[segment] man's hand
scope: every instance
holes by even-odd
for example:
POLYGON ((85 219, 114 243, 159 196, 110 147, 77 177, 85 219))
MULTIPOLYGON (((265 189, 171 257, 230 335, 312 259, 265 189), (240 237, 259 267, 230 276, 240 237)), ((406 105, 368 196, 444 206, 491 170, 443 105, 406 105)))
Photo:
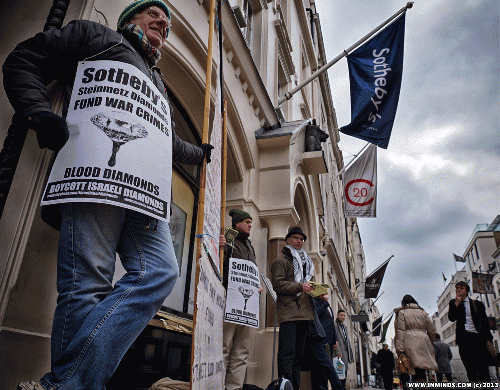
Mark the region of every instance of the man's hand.
POLYGON ((224 235, 220 235, 219 240, 219 248, 221 249, 225 247, 227 243, 224 235))
POLYGON ((60 150, 66 143, 69 137, 69 133, 66 120, 52 112, 44 111, 32 115, 29 119, 30 128, 36 131, 38 144, 41 149, 46 148, 55 151, 60 150))
POLYGON ((263 287, 261 286, 259 286, 258 293, 261 293, 263 291, 263 287))
POLYGON ((464 301, 466 297, 463 296, 459 293, 461 292, 457 292, 455 300, 455 305, 458 309, 459 304, 464 301))
POLYGON ((337 357, 342 358, 342 353, 338 352, 340 353, 337 353, 337 357))
POLYGON ((202 149, 204 159, 206 156, 206 160, 207 164, 211 162, 211 152, 213 148, 215 147, 210 144, 204 144, 200 145, 200 147, 202 149))
POLYGON ((304 283, 302 286, 302 291, 305 292, 309 292, 313 290, 312 286, 308 283, 304 283))
POLYGON ((339 345, 337 340, 336 342, 333 346, 334 349, 338 348, 339 345))

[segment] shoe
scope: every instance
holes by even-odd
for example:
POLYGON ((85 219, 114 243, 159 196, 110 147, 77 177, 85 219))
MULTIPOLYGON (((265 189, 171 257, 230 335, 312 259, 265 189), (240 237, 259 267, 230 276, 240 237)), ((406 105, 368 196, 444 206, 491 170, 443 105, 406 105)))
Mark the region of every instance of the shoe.
POLYGON ((46 390, 39 382, 29 381, 25 382, 20 382, 17 387, 17 390, 46 390))

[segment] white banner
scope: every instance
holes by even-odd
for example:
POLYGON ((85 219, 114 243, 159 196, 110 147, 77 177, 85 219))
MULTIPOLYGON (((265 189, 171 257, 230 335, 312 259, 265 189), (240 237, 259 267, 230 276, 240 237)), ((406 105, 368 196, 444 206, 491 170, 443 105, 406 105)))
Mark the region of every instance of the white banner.
POLYGON ((257 328, 259 327, 259 311, 260 295, 258 291, 260 286, 258 266, 251 261, 234 258, 230 258, 229 263, 228 281, 226 305, 224 319, 227 322, 239 324, 257 328))
POLYGON ((192 370, 192 390, 220 390, 224 388, 223 342, 223 322, 225 297, 225 292, 208 259, 207 254, 201 251, 199 281, 197 289, 197 308, 196 319, 193 338, 194 358, 192 370))
POLYGON ((79 62, 67 116, 70 138, 58 154, 53 166, 42 200, 42 205, 72 202, 93 202, 110 204, 134 210, 165 221, 169 220, 172 168, 172 138, 170 108, 166 100, 150 79, 135 66, 118 61, 99 61, 79 62))
MULTIPOLYGON (((216 267, 220 273, 219 248, 219 241, 221 221, 220 219, 221 213, 221 196, 222 188, 221 171, 222 155, 221 151, 222 141, 222 127, 221 92, 219 67, 217 67, 216 74, 216 96, 214 110, 214 118, 212 126, 212 131, 210 139, 210 143, 214 148, 211 154, 211 163, 207 165, 206 175, 205 207, 203 233, 203 243, 216 267)), ((214 58, 218 63, 218 54, 214 58)), ((219 54, 218 49, 213 52, 219 54)), ((218 48, 218 45, 214 47, 218 48)))
POLYGON ((377 164, 376 160, 377 152, 377 145, 371 144, 365 151, 344 173, 345 217, 376 217, 377 174, 377 164))

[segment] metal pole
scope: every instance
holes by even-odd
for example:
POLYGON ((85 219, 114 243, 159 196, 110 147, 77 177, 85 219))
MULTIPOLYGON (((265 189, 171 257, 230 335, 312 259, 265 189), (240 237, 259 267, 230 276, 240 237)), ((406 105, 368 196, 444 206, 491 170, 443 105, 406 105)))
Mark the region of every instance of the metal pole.
POLYGON ((392 255, 378 267, 367 276, 364 280, 357 283, 352 289, 353 290, 355 290, 361 283, 366 281, 366 279, 372 275, 388 262, 395 256, 393 255, 392 255))
POLYGON ((278 107, 284 102, 291 99, 293 95, 309 83, 327 70, 341 59, 346 56, 357 47, 362 44, 391 22, 408 9, 412 8, 414 2, 408 2, 405 7, 402 8, 398 11, 391 17, 385 21, 376 28, 359 40, 354 44, 340 54, 331 61, 322 67, 308 78, 290 91, 285 93, 285 95, 278 100, 278 107))
POLYGON ((348 164, 343 167, 341 171, 338 172, 336 176, 331 180, 334 181, 338 178, 338 177, 344 173, 346 169, 348 169, 351 164, 352 166, 352 164, 357 157, 360 156, 371 143, 367 142, 360 151, 356 154, 354 156, 348 163, 348 164))
MULTIPOLYGON (((13 117, 11 125, 9 126, 2 150, 0 152, 0 219, 3 213, 12 182, 14 178, 17 167, 27 134, 29 127, 29 123, 24 115, 16 113, 13 117)), ((49 12, 46 23, 42 31, 52 30, 61 28, 63 22, 69 6, 70 0, 54 0, 53 4, 49 12)))
POLYGON ((372 303, 370 307, 373 307, 376 302, 385 292, 384 290, 372 303))
POLYGON ((386 318, 382 320, 379 325, 378 325, 373 329, 372 330, 372 334, 373 332, 373 331, 377 329, 379 327, 383 325, 385 320, 387 320, 387 319, 391 314, 392 316, 393 311, 392 311, 385 317, 386 318))

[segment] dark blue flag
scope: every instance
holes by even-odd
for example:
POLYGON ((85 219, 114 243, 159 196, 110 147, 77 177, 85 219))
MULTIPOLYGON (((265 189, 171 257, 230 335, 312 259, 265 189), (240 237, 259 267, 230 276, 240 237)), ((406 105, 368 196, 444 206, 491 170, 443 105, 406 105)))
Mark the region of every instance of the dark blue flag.
POLYGON ((351 104, 351 123, 339 130, 348 135, 365 140, 386 149, 388 145, 396 113, 400 91, 403 66, 405 14, 403 15, 381 32, 353 52, 347 57, 350 76, 351 104))

